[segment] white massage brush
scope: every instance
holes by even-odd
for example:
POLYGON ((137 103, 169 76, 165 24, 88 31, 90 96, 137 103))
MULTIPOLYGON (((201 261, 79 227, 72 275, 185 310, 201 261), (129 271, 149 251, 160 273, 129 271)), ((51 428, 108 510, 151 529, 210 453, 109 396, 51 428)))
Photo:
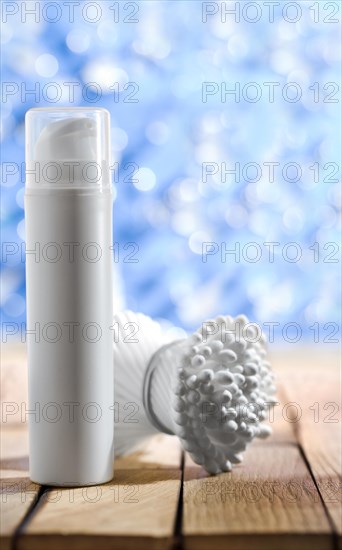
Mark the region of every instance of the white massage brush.
POLYGON ((232 464, 242 462, 241 454, 255 437, 264 438, 271 433, 270 427, 261 422, 266 419, 268 409, 276 402, 273 396, 275 390, 270 364, 266 361, 265 338, 245 316, 234 318, 221 316, 203 324, 199 330, 185 339, 165 344, 165 339, 158 323, 143 315, 130 312, 117 314, 114 321, 119 329, 117 342, 114 346, 115 374, 115 401, 120 410, 128 405, 136 408, 131 418, 125 420, 125 415, 119 415, 115 427, 115 454, 122 454, 137 448, 147 437, 159 431, 179 436, 184 449, 190 453, 194 461, 213 474, 231 470, 232 464), (130 324, 135 327, 135 342, 126 335, 130 324))

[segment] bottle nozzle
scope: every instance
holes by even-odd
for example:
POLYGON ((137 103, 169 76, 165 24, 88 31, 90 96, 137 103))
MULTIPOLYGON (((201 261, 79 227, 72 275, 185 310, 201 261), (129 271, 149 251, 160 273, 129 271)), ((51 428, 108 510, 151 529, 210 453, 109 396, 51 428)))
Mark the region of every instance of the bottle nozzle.
POLYGON ((27 187, 36 189, 45 188, 74 188, 97 189, 110 188, 110 131, 109 112, 103 109, 74 108, 70 109, 57 108, 55 109, 31 109, 26 116, 26 145, 27 187))

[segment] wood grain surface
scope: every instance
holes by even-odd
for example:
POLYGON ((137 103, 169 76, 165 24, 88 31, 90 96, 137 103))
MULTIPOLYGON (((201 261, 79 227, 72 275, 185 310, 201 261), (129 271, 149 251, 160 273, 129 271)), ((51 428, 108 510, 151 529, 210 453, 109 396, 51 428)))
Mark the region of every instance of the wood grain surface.
POLYGON ((315 354, 306 355, 304 351, 298 353, 288 361, 285 353, 276 360, 281 379, 282 387, 288 403, 296 401, 296 407, 292 407, 292 414, 301 415, 298 421, 293 423, 298 443, 308 463, 310 470, 315 481, 337 538, 340 548, 342 548, 341 538, 342 534, 342 500, 341 496, 342 482, 342 454, 341 407, 341 357, 337 357, 334 353, 319 348, 315 354), (304 365, 310 371, 303 384, 303 369, 304 365))
POLYGON ((278 402, 271 420, 273 434, 268 440, 255 442, 245 454, 244 462, 229 473, 210 477, 186 455, 183 465, 183 455, 177 438, 160 434, 148 441, 142 450, 116 460, 114 481, 101 486, 72 489, 42 488, 28 480, 27 426, 22 421, 22 410, 26 405, 26 358, 24 346, 7 346, 1 374, 2 387, 1 464, 1 547, 10 550, 32 550, 149 549, 205 550, 332 549, 342 548, 341 505, 341 401, 339 356, 336 351, 319 348, 304 349, 299 347, 273 352, 272 361, 277 376, 278 402))
POLYGON ((1 494, 0 523, 1 549, 8 550, 11 548, 11 541, 17 529, 22 522, 32 506, 37 501, 38 497, 39 486, 30 481, 28 474, 28 436, 26 427, 19 425, 10 426, 2 426, 0 439, 1 457, 0 479, 1 494))

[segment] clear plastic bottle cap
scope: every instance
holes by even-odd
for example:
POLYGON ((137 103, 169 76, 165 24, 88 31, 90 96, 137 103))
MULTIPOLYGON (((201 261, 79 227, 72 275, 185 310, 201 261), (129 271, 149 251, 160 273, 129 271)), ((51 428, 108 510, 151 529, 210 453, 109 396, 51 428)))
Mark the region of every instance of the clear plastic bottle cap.
POLYGON ((76 108, 36 108, 29 110, 26 114, 26 188, 31 189, 64 189, 68 188, 83 189, 94 189, 98 190, 111 189, 110 164, 111 160, 110 137, 110 115, 107 110, 100 108, 76 108))

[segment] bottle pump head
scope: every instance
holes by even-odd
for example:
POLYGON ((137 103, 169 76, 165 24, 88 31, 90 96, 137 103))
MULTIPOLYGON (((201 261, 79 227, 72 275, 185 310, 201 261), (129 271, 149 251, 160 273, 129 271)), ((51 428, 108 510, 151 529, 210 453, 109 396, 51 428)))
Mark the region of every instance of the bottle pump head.
POLYGON ((110 189, 110 113, 104 109, 80 108, 40 108, 29 110, 26 116, 26 145, 27 189, 88 189, 99 190, 110 189))

